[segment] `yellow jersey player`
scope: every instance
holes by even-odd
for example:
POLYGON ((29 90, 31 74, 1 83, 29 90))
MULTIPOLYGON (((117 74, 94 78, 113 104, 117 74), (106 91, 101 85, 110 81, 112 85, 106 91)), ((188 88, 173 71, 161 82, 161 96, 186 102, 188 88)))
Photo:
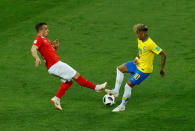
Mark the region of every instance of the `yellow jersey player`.
POLYGON ((124 76, 124 73, 128 73, 132 74, 131 79, 130 77, 127 83, 126 83, 124 92, 121 104, 111 111, 114 112, 125 111, 125 106, 127 102, 131 95, 132 86, 133 87, 136 85, 138 85, 144 80, 152 73, 153 69, 153 65, 154 55, 156 54, 158 55, 159 53, 162 57, 161 64, 160 74, 163 78, 165 76, 164 67, 165 67, 166 55, 164 51, 149 37, 148 32, 148 28, 146 25, 142 24, 136 24, 138 25, 134 25, 133 29, 136 33, 138 38, 138 54, 134 61, 130 61, 117 67, 117 74, 116 79, 115 88, 111 90, 107 89, 105 89, 105 91, 107 94, 111 94, 115 96, 116 97, 118 97, 121 84, 122 84, 124 76))

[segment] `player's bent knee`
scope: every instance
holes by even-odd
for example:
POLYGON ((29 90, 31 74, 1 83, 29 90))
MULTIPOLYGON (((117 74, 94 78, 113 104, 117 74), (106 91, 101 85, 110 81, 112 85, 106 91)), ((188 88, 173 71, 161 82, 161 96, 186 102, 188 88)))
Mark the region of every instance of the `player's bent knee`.
POLYGON ((122 72, 124 73, 128 72, 127 68, 125 64, 123 64, 119 66, 118 65, 117 69, 122 72))
POLYGON ((120 68, 119 69, 119 65, 116 69, 122 72, 120 68))
POLYGON ((130 87, 134 87, 135 86, 132 82, 128 81, 127 83, 130 87))
POLYGON ((73 77, 75 80, 79 78, 78 77, 81 75, 77 72, 75 76, 73 77))
POLYGON ((118 70, 122 72, 123 72, 124 69, 122 68, 124 68, 123 65, 121 65, 117 67, 118 70))

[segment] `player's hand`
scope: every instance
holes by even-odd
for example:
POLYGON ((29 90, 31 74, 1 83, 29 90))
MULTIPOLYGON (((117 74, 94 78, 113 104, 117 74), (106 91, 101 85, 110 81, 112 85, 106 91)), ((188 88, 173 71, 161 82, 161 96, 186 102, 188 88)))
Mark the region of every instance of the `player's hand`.
POLYGON ((35 62, 35 66, 38 67, 39 65, 40 63, 41 65, 41 60, 38 58, 36 58, 35 62))
POLYGON ((160 71, 160 75, 163 77, 165 77, 165 74, 164 69, 161 69, 160 71))
POLYGON ((138 59, 140 58, 136 57, 134 60, 134 64, 137 65, 138 63, 138 59))
POLYGON ((57 38, 53 43, 55 49, 58 49, 59 45, 59 40, 57 38))

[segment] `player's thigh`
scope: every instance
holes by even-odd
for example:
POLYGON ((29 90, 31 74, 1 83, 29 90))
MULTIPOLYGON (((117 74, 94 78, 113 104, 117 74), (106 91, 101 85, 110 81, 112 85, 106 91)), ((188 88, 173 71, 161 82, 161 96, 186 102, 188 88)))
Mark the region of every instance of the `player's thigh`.
POLYGON ((52 75, 60 77, 61 79, 68 80, 72 80, 72 79, 76 74, 77 73, 76 70, 75 71, 72 67, 65 63, 60 61, 60 62, 57 63, 51 67, 52 68, 47 71, 52 75))
POLYGON ((134 65, 134 61, 129 61, 125 63, 127 70, 127 71, 133 75, 134 75, 137 70, 137 68, 135 64, 134 65))

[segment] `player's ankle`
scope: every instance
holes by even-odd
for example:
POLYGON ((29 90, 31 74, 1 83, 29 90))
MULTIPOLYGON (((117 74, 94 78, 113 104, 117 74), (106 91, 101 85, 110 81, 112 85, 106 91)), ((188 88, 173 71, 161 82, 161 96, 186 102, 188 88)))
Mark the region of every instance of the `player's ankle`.
POLYGON ((117 94, 119 94, 119 90, 115 89, 113 89, 113 93, 114 92, 117 94))
POLYGON ((122 101, 120 105, 120 106, 125 107, 127 103, 127 101, 122 100, 122 101))
POLYGON ((55 99, 58 101, 60 101, 60 98, 56 96, 55 95, 55 99))
POLYGON ((94 89, 96 91, 100 89, 99 85, 96 85, 94 89))
POLYGON ((125 103, 121 103, 120 106, 124 108, 125 108, 126 104, 125 103))

